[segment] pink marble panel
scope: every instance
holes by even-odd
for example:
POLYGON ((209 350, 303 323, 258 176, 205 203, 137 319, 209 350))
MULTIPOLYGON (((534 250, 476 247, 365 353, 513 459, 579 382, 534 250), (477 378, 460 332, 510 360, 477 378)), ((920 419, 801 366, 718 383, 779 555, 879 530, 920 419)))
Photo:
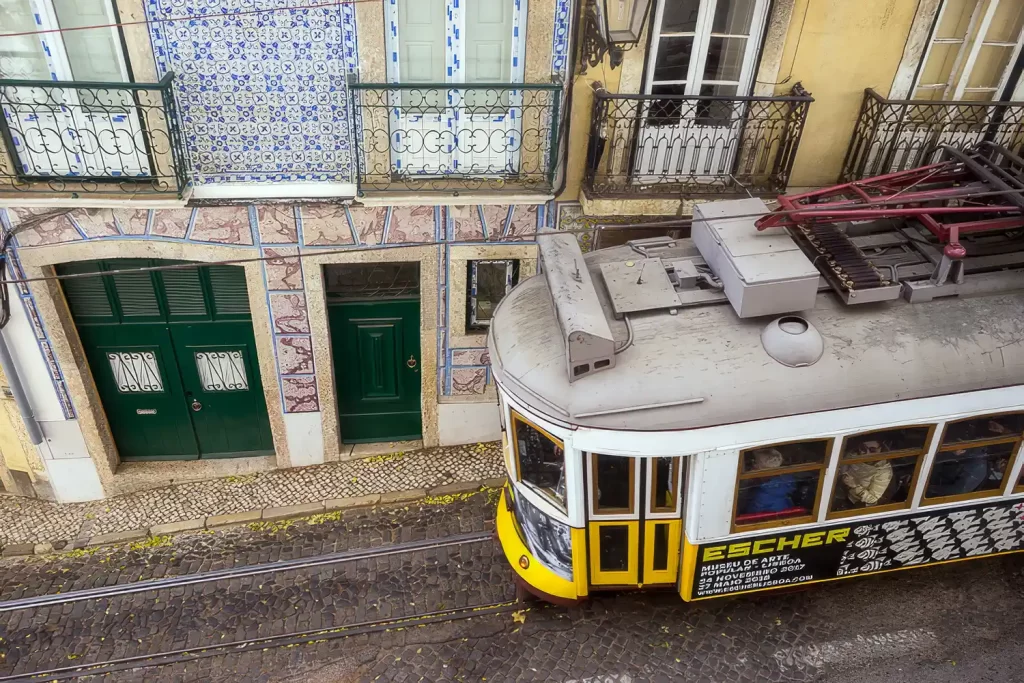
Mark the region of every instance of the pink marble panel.
POLYGON ((314 369, 313 355, 310 337, 300 336, 282 336, 277 338, 277 355, 281 374, 312 374, 314 369))
POLYGON ((483 368, 452 368, 451 373, 452 395, 479 394, 484 394, 486 387, 486 370, 483 368))
POLYGON ((15 226, 18 230, 17 237, 18 243, 22 246, 35 246, 55 244, 83 239, 67 215, 69 211, 65 209, 27 208, 9 209, 15 220, 15 226))
POLYGON ((449 206, 449 213, 452 219, 454 241, 479 241, 483 239, 484 235, 478 207, 474 205, 449 206))
POLYGON ((68 215, 88 238, 92 238, 121 235, 115 221, 114 212, 110 209, 96 208, 75 209, 68 215))
POLYGON ((433 206, 416 206, 412 207, 397 207, 393 209, 388 230, 388 243, 393 244, 433 242, 435 237, 435 211, 433 206))
POLYGON ((538 215, 538 205, 520 205, 515 207, 510 223, 508 233, 506 237, 507 240, 532 240, 536 239, 538 215))
POLYGON ((198 208, 191 236, 192 240, 204 242, 251 245, 253 243, 248 208, 244 206, 226 206, 222 207, 206 207, 198 208))
POLYGON ((289 413, 312 412, 319 412, 319 406, 316 381, 315 377, 283 377, 281 380, 282 384, 283 398, 285 411, 289 413))
POLYGON ((129 210, 115 209, 113 213, 120 231, 123 235, 143 235, 145 234, 149 216, 149 211, 144 209, 134 210, 129 210))
POLYGON ((280 334, 299 333, 309 333, 310 331, 306 308, 305 298, 303 294, 270 294, 270 306, 276 332, 280 334))
POLYGON ((353 244, 352 233, 344 206, 329 204, 310 204, 301 206, 303 239, 305 244, 313 246, 325 246, 349 244, 353 244))
POLYGON ((150 229, 150 235, 177 238, 184 238, 187 233, 189 224, 192 214, 192 209, 171 209, 167 210, 155 210, 150 229))
POLYGON ((300 260, 295 257, 299 252, 295 247, 268 247, 263 249, 265 257, 274 257, 265 262, 268 290, 301 290, 303 286, 303 279, 300 260))
POLYGON ((290 244, 298 242, 297 226, 294 206, 288 205, 258 205, 256 209, 258 234, 261 242, 269 244, 290 244))
POLYGON ((380 244, 382 240, 387 212, 387 207, 353 207, 348 208, 356 232, 363 244, 380 244))
POLYGON ((492 241, 500 240, 504 231, 510 206, 506 205, 484 205, 480 207, 483 214, 486 225, 488 239, 492 241))
POLYGON ((489 354, 487 349, 454 349, 452 352, 452 365, 457 366, 476 366, 489 365, 490 361, 489 354))

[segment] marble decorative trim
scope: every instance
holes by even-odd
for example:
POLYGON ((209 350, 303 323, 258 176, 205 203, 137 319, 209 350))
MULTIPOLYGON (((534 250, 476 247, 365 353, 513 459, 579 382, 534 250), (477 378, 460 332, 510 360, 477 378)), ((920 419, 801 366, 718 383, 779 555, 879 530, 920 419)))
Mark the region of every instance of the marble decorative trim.
MULTIPOLYGON (((39 313, 34 296, 26 283, 18 283, 16 291, 31 326, 41 355, 46 365, 48 374, 65 418, 69 420, 76 419, 76 411, 62 370, 54 352, 46 327, 39 313)), ((25 280, 25 274, 20 261, 17 248, 9 249, 8 270, 12 279, 25 280)), ((12 229, 12 223, 7 209, 0 209, 0 224, 6 232, 12 229)))
POLYGON ((462 367, 458 368, 452 367, 449 374, 450 395, 473 395, 484 394, 489 380, 489 369, 485 367, 462 367))
POLYGON ((489 366, 490 362, 488 349, 484 348, 476 349, 453 349, 451 353, 451 364, 453 367, 464 366, 489 366))

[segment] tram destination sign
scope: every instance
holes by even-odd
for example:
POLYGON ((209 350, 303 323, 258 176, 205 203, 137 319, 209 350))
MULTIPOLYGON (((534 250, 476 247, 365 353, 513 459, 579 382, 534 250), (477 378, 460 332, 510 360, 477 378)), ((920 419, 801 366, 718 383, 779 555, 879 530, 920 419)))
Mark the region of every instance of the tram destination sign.
POLYGON ((698 546, 692 597, 697 599, 859 575, 1005 552, 1024 550, 1024 502, 1019 499, 925 513, 919 512, 865 522, 850 522, 791 532, 780 530, 770 535, 750 537, 725 543, 713 543, 698 546))

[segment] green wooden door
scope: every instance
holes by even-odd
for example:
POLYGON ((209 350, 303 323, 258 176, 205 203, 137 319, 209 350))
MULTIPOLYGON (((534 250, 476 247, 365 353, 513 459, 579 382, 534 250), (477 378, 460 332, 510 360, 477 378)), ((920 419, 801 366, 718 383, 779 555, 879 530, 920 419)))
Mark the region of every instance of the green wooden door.
POLYGON ((178 374, 174 350, 166 327, 150 325, 96 326, 82 326, 80 335, 112 433, 122 459, 146 460, 193 459, 198 455, 197 444, 178 374))
POLYGON ((251 324, 243 322, 224 322, 215 324, 206 323, 170 326, 184 390, 184 398, 190 412, 201 457, 216 458, 273 454, 273 446, 256 354, 255 341, 251 324))
POLYGON ((354 443, 419 439, 422 435, 421 408, 421 383, 419 361, 420 333, 420 302, 416 300, 368 301, 332 304, 328 308, 334 366, 338 397, 340 430, 343 442, 354 443))
POLYGON ((58 267, 58 273, 90 275, 61 281, 80 336, 121 460, 156 460, 265 455, 274 452, 259 371, 243 269, 229 266, 202 266, 170 271, 110 273, 141 267, 167 265, 173 262, 142 259, 74 263, 58 267))

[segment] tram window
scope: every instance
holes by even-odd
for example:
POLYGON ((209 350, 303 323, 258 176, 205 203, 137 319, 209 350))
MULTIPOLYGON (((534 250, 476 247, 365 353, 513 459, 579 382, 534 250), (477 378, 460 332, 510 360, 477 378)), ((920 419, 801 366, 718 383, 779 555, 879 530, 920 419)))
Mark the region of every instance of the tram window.
POLYGON ((564 508, 565 504, 565 459, 562 443, 526 421, 513 411, 512 416, 517 472, 520 481, 530 484, 539 489, 564 508))
POLYGON ((1011 468, 1014 456, 1018 449, 1024 429, 1024 414, 1016 413, 966 419, 948 424, 943 439, 932 464, 924 496, 927 503, 943 502, 995 495, 1001 491, 1007 471, 1011 468))
POLYGON ((631 552, 629 545, 629 525, 602 525, 599 531, 599 564, 601 572, 610 571, 627 571, 631 552))
POLYGON ((813 516, 816 509, 822 480, 832 441, 828 439, 775 445, 748 450, 741 453, 741 470, 738 482, 734 526, 770 526, 801 521, 813 516))
POLYGON ((652 477, 653 483, 651 489, 651 512, 675 512, 677 508, 678 496, 680 459, 672 457, 653 458, 652 464, 653 472, 652 477))
POLYGON ((633 458, 596 454, 592 454, 592 468, 594 492, 594 506, 596 514, 631 514, 634 510, 635 468, 637 461, 633 458))
POLYGON ((670 525, 667 523, 659 523, 654 525, 654 541, 652 570, 657 571, 664 571, 668 569, 669 541, 669 529, 670 525))
POLYGON ((841 450, 842 460, 836 478, 829 513, 847 514, 855 513, 869 508, 874 511, 907 507, 910 503, 918 466, 931 440, 932 427, 925 425, 874 431, 847 437, 841 450))

